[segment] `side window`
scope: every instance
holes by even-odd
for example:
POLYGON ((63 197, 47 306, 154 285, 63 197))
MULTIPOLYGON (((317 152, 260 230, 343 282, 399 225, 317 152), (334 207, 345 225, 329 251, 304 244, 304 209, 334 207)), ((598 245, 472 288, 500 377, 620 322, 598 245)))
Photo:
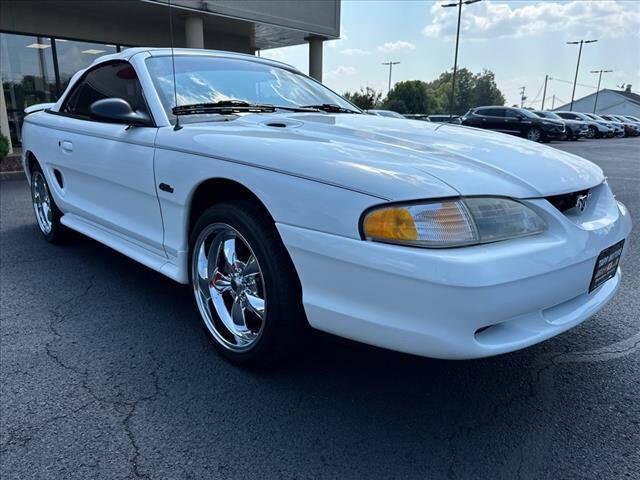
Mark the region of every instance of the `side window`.
POLYGON ((520 117, 520 115, 515 111, 506 109, 505 112, 505 117, 510 118, 514 118, 519 119, 520 117))
POLYGON ((62 112, 83 118, 90 118, 90 106, 93 102, 106 98, 121 98, 127 101, 134 111, 141 111, 149 114, 142 92, 142 87, 132 66, 127 62, 114 62, 97 67, 86 74, 74 88, 64 106, 62 112))
POLYGON ((478 115, 497 117, 503 117, 504 115, 502 109, 498 108, 481 108, 483 109, 479 109, 474 112, 478 115))

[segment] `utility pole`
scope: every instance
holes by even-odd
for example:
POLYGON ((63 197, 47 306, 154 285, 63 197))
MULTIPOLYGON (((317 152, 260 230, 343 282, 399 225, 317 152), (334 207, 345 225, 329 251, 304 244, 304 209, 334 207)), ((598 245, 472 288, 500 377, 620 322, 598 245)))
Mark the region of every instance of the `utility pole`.
POLYGON ((612 70, 605 70, 601 69, 601 70, 592 71, 589 73, 599 74, 599 78, 598 83, 595 100, 594 103, 593 113, 595 114, 596 113, 598 97, 601 83, 602 75, 604 73, 609 73, 614 71, 612 70))
POLYGON ((458 7, 457 31, 456 35, 456 39, 453 74, 452 77, 452 82, 449 113, 449 121, 452 121, 454 103, 455 85, 457 69, 458 48, 459 44, 460 30, 462 7, 463 4, 467 5, 481 1, 482 0, 459 0, 456 2, 442 5, 442 7, 447 8, 454 7, 458 7))
POLYGON ((555 106, 555 101, 556 97, 554 93, 552 100, 552 110, 554 110, 555 106))
POLYGON ((391 88, 392 69, 393 65, 396 65, 400 63, 399 61, 397 62, 390 61, 388 62, 383 62, 382 65, 389 66, 388 88, 388 93, 390 92, 391 88))
POLYGON ((525 107, 524 106, 524 102, 527 98, 525 95, 526 88, 527 87, 523 86, 521 88, 520 86, 521 102, 521 108, 525 107))
POLYGON ((599 40, 585 40, 581 39, 580 41, 566 42, 567 44, 574 45, 579 45, 579 51, 574 82, 573 87, 570 107, 570 111, 572 111, 573 107, 575 92, 578 74, 583 44, 594 43, 599 40))
POLYGON ((548 80, 549 78, 548 74, 546 75, 545 76, 544 87, 543 92, 543 96, 541 110, 545 111, 544 110, 545 102, 547 87, 548 80))

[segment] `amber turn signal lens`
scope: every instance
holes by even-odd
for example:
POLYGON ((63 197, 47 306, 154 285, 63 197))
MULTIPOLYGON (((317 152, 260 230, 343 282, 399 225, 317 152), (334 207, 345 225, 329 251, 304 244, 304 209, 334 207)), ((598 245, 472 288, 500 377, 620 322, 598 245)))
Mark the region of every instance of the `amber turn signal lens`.
POLYGON ((366 217, 363 225, 365 236, 372 239, 382 239, 394 241, 416 241, 418 238, 418 234, 414 220, 410 212, 404 208, 385 208, 369 213, 366 217))

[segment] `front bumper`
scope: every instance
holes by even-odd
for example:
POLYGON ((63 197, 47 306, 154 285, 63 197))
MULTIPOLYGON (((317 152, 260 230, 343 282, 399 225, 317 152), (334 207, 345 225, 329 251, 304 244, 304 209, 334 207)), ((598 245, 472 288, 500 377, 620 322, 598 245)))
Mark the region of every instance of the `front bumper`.
POLYGON ((543 133, 546 138, 551 139, 557 139, 561 138, 566 135, 566 130, 564 126, 551 126, 543 124, 543 133))
POLYGON ((517 350, 542 341, 569 329, 593 315, 613 297, 620 280, 621 272, 589 295, 588 290, 596 259, 601 251, 629 235, 632 223, 625 208, 614 200, 607 185, 603 184, 597 198, 580 219, 564 215, 543 199, 527 201, 528 205, 543 215, 549 227, 545 233, 531 237, 478 246, 450 249, 424 249, 373 243, 280 224, 278 229, 290 253, 302 283, 304 307, 311 326, 350 339, 402 352, 443 359, 465 359, 489 356, 517 350), (606 193, 610 202, 602 201, 606 193))

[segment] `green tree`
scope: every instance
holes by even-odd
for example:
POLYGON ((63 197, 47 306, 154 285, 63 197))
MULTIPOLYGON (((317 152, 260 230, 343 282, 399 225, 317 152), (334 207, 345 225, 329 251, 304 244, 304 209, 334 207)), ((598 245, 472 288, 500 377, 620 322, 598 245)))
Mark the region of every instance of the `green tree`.
MULTIPOLYGON (((453 109, 453 114, 457 115, 461 115, 467 112, 470 108, 485 105, 504 105, 505 99, 495 82, 495 77, 494 73, 486 69, 481 73, 474 74, 465 68, 460 68, 456 74, 456 85, 453 109)), ((452 76, 452 72, 443 72, 437 79, 427 84, 430 89, 435 92, 436 96, 441 99, 442 105, 442 109, 440 113, 449 113, 452 76)))
POLYGON ((398 98, 386 99, 383 105, 385 109, 394 111, 402 114, 409 113, 408 109, 404 101, 398 98))
MULTIPOLYGON (((418 80, 402 81, 395 84, 383 102, 380 102, 380 93, 368 87, 352 93, 346 92, 344 96, 361 108, 368 109, 373 108, 381 103, 383 108, 395 111, 402 114, 449 114, 452 72, 443 72, 438 78, 430 82, 418 80)), ((465 68, 461 68, 457 71, 453 115, 464 115, 470 108, 486 105, 504 105, 505 97, 496 85, 494 73, 486 69, 479 73, 475 74, 465 68)))
POLYGON ((426 83, 420 80, 412 80, 410 81, 403 81, 396 83, 388 94, 384 104, 385 108, 396 111, 399 113, 422 114, 431 113, 439 107, 439 103, 437 99, 426 83))
POLYGON ((495 80, 495 74, 485 68, 482 73, 479 73, 474 76, 475 85, 472 99, 475 106, 488 105, 504 105, 506 100, 504 96, 497 86, 495 80))
POLYGON ((382 93, 368 86, 363 88, 361 87, 359 91, 350 92, 346 91, 343 95, 345 98, 358 107, 365 110, 374 109, 380 102, 382 97, 382 93))

